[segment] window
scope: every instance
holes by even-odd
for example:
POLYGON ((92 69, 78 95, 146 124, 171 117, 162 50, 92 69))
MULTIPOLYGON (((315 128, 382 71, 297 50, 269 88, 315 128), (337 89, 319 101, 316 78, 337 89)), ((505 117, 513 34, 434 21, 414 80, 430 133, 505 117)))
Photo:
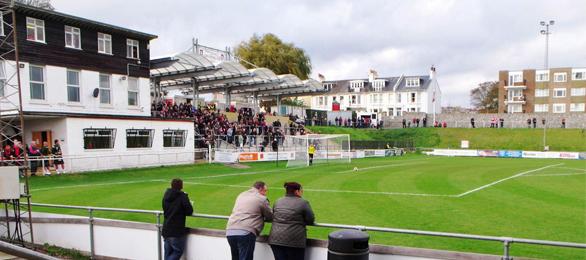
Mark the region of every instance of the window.
POLYGON ((521 72, 509 72, 509 84, 507 85, 513 85, 513 83, 516 83, 523 82, 523 73, 521 72))
POLYGON ((127 58, 138 59, 139 59, 139 43, 137 40, 127 39, 127 58))
POLYGON ((98 52, 104 54, 112 54, 112 39, 110 34, 98 33, 98 52))
POLYGON ((536 89, 535 92, 535 96, 538 97, 545 97, 549 96, 549 89, 536 89))
POLYGON ((354 80, 356 81, 350 81, 350 88, 354 89, 355 92, 359 92, 360 89, 364 87, 364 81, 358 80, 354 80))
POLYGON ((535 107, 535 112, 548 112, 548 108, 549 108, 548 104, 536 104, 535 107))
POLYGON ((151 148, 154 134, 154 129, 127 129, 126 132, 127 148, 151 148))
POLYGON ((80 29, 75 27, 67 26, 65 26, 65 46, 69 48, 80 49, 81 49, 81 44, 80 29))
POLYGON ((28 41, 32 41, 44 43, 45 41, 45 34, 44 21, 42 20, 29 17, 26 18, 27 34, 27 39, 28 41))
POLYGON ((570 112, 581 112, 585 111, 585 103, 574 103, 570 104, 570 112))
POLYGON ((103 104, 110 104, 111 102, 110 78, 110 75, 104 74, 100 74, 99 79, 99 89, 100 103, 103 104))
POLYGON ((416 101, 416 93, 410 93, 411 100, 409 100, 413 103, 417 102, 416 101))
POLYGON ((323 86, 324 90, 328 91, 332 89, 334 87, 334 83, 323 83, 323 86))
POLYGON ((101 129, 91 128, 83 129, 84 149, 113 149, 115 142, 116 129, 111 129, 105 128, 101 129))
POLYGON ((30 91, 31 99, 45 100, 45 93, 44 89, 45 85, 44 78, 44 68, 40 66, 30 65, 30 91))
POLYGON ((559 98, 561 97, 565 97, 566 95, 566 89, 564 88, 555 88, 553 94, 554 92, 553 97, 559 98))
POLYGON ((382 103, 382 94, 371 94, 370 97, 370 102, 373 104, 378 104, 382 103))
POLYGON ((513 105, 509 105, 509 112, 512 113, 521 113, 522 111, 522 106, 519 104, 511 104, 513 105))
POLYGON ((318 97, 318 102, 319 106, 323 106, 324 104, 324 97, 318 97))
POLYGON ((571 88, 571 96, 586 96, 586 88, 571 88))
POLYGON ((357 96, 356 95, 352 95, 351 98, 351 104, 357 104, 357 96))
POLYGON ((572 80, 586 80, 586 69, 574 69, 572 72, 572 80))
POLYGON ((385 80, 374 80, 372 83, 373 89, 376 91, 382 91, 385 86, 386 82, 385 80))
POLYGON ((80 102, 80 72, 78 71, 71 70, 67 70, 67 91, 68 101, 71 102, 80 102))
POLYGON ((397 98, 397 103, 401 103, 401 93, 398 93, 396 94, 397 98))
MULTIPOLYGON (((6 80, 5 65, 4 61, 0 60, 0 96, 4 97, 6 95, 5 90, 6 80)), ((1 19, 1 15, 0 17, 1 19)))
POLYGON ((163 146, 166 147, 184 147, 185 143, 186 135, 186 131, 184 130, 163 130, 163 146))
POLYGON ((420 85, 420 79, 418 78, 408 78, 406 81, 406 86, 409 87, 419 87, 420 85))
POLYGON ((139 104, 139 85, 138 78, 128 78, 128 105, 131 106, 138 106, 139 104))
POLYGON ((536 74, 536 81, 539 82, 545 82, 549 81, 549 71, 545 70, 546 71, 537 71, 536 74))
POLYGON ((557 103, 555 104, 553 104, 553 112, 556 113, 565 113, 566 109, 566 105, 565 104, 561 104, 557 103))
POLYGON ((565 73, 554 73, 554 82, 566 82, 567 80, 567 74, 565 73))

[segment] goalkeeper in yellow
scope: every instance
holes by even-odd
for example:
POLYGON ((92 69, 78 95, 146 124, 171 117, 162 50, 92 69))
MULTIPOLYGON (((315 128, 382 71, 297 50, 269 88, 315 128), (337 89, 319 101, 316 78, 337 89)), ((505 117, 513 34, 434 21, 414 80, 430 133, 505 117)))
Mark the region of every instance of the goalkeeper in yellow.
POLYGON ((316 149, 314 145, 315 144, 310 144, 310 146, 308 148, 309 164, 311 166, 313 161, 314 155, 316 149))

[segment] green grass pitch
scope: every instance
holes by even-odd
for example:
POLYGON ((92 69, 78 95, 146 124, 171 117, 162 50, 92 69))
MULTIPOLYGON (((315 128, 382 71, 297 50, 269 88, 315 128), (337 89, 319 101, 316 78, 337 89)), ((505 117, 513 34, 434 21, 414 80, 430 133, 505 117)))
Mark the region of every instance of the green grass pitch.
MULTIPOLYGON (((237 169, 218 164, 209 164, 114 171, 95 173, 31 178, 31 191, 33 202, 43 203, 160 210, 161 198, 171 179, 177 176, 184 179, 184 189, 195 202, 196 213, 229 215, 236 196, 257 180, 264 180, 269 186, 269 199, 273 202, 284 194, 282 186, 285 181, 299 181, 305 189, 304 197, 312 204, 318 222, 426 230, 586 243, 586 161, 534 159, 458 158, 411 155, 403 157, 358 159, 348 163, 319 164, 308 168, 285 168, 285 163, 251 163, 247 169, 237 169)), ((502 254, 502 244, 495 242, 481 242, 468 240, 370 232, 372 243, 496 254, 502 254)), ((555 259, 586 259, 586 250, 512 244, 511 253, 515 256, 555 259)), ((101 212, 96 216, 154 223, 154 216, 101 212)), ((224 229, 225 220, 189 219, 189 226, 224 229)), ((331 229, 309 227, 310 238, 326 239, 331 229)), ((86 215, 84 211, 34 208, 39 211, 86 215)))

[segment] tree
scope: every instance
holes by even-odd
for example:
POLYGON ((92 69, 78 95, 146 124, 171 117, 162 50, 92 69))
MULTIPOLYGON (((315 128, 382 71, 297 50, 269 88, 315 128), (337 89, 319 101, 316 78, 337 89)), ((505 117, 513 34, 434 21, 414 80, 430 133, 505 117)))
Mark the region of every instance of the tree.
POLYGON ((16 0, 16 2, 18 2, 22 4, 28 5, 44 9, 51 10, 55 10, 55 8, 51 5, 50 0, 16 0))
POLYGON ((484 113, 494 113, 498 112, 498 82, 494 81, 490 81, 488 82, 484 82, 479 84, 479 86, 471 90, 470 94, 471 98, 471 103, 479 112, 484 113))
POLYGON ((265 67, 272 70, 277 74, 293 74, 303 80, 308 79, 310 73, 312 68, 310 59, 303 49, 297 47, 290 43, 286 43, 281 40, 275 35, 269 33, 260 37, 255 34, 246 42, 241 42, 235 49, 236 56, 243 60, 242 65, 248 68, 253 68, 253 64, 260 67, 265 67))

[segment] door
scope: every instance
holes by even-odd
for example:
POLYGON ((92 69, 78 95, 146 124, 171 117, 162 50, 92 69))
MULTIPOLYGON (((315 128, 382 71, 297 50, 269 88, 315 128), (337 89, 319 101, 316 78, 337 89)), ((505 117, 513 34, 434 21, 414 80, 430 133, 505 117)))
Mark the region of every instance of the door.
POLYGON ((37 145, 38 148, 42 147, 43 143, 43 142, 47 142, 50 149, 52 146, 52 132, 50 131, 33 131, 32 134, 32 140, 35 141, 36 141, 37 145))

